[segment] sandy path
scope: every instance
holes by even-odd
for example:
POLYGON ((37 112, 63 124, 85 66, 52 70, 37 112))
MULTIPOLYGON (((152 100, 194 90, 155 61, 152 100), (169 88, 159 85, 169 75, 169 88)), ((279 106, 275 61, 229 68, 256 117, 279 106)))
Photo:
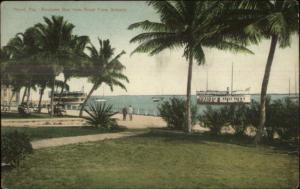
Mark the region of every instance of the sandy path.
MULTIPOLYGON (((77 126, 82 126, 86 125, 84 120, 85 119, 77 117, 79 118, 61 118, 33 119, 1 119, 1 126, 20 127, 36 127, 51 126, 56 127, 77 126)), ((153 127, 157 128, 162 127, 166 127, 166 122, 160 117, 151 116, 137 115, 133 115, 133 120, 131 121, 128 119, 124 121, 122 120, 122 116, 121 114, 117 114, 112 117, 116 118, 119 125, 134 129, 140 129, 153 127)), ((67 110, 67 114, 70 115, 74 116, 78 116, 79 112, 80 111, 72 110, 67 110)), ((83 116, 87 116, 88 115, 84 112, 83 116)))
POLYGON ((38 149, 42 148, 59 146, 71 144, 86 142, 99 141, 101 140, 112 139, 127 137, 134 136, 146 133, 149 131, 147 130, 142 130, 138 131, 129 131, 117 133, 96 134, 94 135, 77 136, 73 137, 65 137, 49 139, 45 139, 31 142, 32 144, 33 149, 38 149))

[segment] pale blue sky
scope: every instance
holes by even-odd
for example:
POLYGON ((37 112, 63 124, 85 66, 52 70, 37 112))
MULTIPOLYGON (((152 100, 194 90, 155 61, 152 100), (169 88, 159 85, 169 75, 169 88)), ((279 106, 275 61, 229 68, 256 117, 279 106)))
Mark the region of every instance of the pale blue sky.
MULTIPOLYGON (((42 16, 50 17, 52 15, 62 15, 67 20, 75 25, 74 33, 80 35, 88 35, 93 43, 97 46, 97 38, 105 39, 109 38, 111 42, 112 46, 116 48, 116 53, 126 50, 127 54, 122 57, 121 61, 127 68, 125 72, 131 81, 127 86, 127 92, 117 88, 112 92, 106 87, 104 87, 104 95, 163 94, 185 94, 186 89, 187 71, 187 62, 182 56, 182 49, 178 49, 174 51, 165 50, 162 54, 151 57, 146 54, 136 54, 130 57, 130 54, 137 44, 129 44, 129 40, 140 32, 127 30, 127 27, 134 22, 148 20, 155 21, 159 21, 159 17, 155 12, 152 7, 148 7, 145 2, 138 2, 134 1, 124 2, 57 2, 5 2, 1 4, 1 46, 5 45, 9 39, 19 32, 23 32, 27 28, 39 22, 43 22, 42 16), (119 9, 119 11, 113 11, 113 9, 119 9), (94 8, 96 11, 89 11, 94 8), (77 10, 82 8, 82 12, 77 10)), ((258 46, 248 47, 255 52, 255 55, 235 54, 228 52, 224 52, 212 49, 205 49, 207 64, 206 66, 194 66, 192 86, 192 92, 194 95, 196 90, 201 90, 205 89, 206 83, 206 73, 208 70, 209 89, 224 90, 230 85, 231 69, 231 63, 234 62, 234 89, 243 89, 251 87, 251 93, 259 93, 270 42, 271 41, 265 40, 258 46)), ((288 92, 288 81, 291 80, 291 91, 295 92, 295 80, 298 80, 299 70, 298 58, 299 56, 298 36, 293 36, 291 48, 283 49, 277 49, 272 70, 268 92, 288 92)), ((80 90, 84 84, 86 92, 92 87, 85 79, 72 79, 69 83, 72 90, 80 90)), ((102 95, 103 91, 103 86, 94 93, 94 95, 102 95)), ((34 99, 38 96, 34 93, 33 97, 34 99)))

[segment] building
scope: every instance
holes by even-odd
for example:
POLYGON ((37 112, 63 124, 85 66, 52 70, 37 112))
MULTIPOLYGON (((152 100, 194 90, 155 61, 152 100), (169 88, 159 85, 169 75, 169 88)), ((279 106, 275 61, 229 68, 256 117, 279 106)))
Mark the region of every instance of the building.
POLYGON ((13 93, 12 88, 11 86, 1 85, 1 106, 5 105, 3 106, 9 105, 9 104, 11 101, 11 105, 14 106, 18 105, 20 101, 20 93, 18 92, 14 92, 13 93))

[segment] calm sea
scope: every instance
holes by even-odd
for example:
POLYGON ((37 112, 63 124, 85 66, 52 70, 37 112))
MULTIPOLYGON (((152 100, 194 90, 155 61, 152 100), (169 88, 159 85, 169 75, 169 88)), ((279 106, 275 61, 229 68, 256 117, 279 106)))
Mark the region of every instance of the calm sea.
MULTIPOLYGON (((106 100, 106 104, 111 104, 113 107, 114 111, 118 111, 121 112, 122 108, 126 106, 127 108, 130 104, 134 109, 134 113, 136 114, 145 115, 154 115, 154 116, 158 115, 158 111, 157 106, 163 102, 164 101, 168 100, 173 97, 184 99, 185 99, 185 95, 126 95, 122 96, 93 96, 91 99, 92 102, 97 103, 102 103, 95 100, 101 99, 105 99, 106 100), (162 99, 164 100, 158 102, 154 102, 152 98, 155 98, 162 99)), ((287 94, 272 94, 274 95, 269 95, 271 96, 271 100, 282 99, 288 96, 287 94)), ((198 103, 198 113, 200 113, 204 111, 206 105, 199 105, 198 103)), ((253 94, 255 95, 251 95, 251 98, 256 101, 259 101, 260 97, 258 94, 253 94)), ((192 95, 192 103, 196 105, 196 95, 192 95)), ((221 105, 212 105, 216 107, 220 106, 221 105)))

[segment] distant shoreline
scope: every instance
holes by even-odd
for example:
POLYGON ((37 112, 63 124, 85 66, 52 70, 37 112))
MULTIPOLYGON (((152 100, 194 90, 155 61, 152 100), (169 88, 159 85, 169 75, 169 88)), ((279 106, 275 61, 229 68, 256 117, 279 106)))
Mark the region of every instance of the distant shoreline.
MULTIPOLYGON (((161 94, 163 95, 157 94, 146 94, 148 95, 142 94, 135 94, 133 95, 104 95, 104 97, 109 97, 122 96, 186 96, 186 94, 161 94)), ((287 95, 294 96, 299 95, 299 93, 293 93, 287 94, 289 93, 270 93, 266 95, 284 95, 289 96, 287 95)), ((249 93, 249 95, 260 95, 260 93, 249 93)), ((91 97, 103 97, 102 95, 94 95, 91 97)), ((192 96, 196 96, 195 94, 193 95, 192 93, 192 96)))

